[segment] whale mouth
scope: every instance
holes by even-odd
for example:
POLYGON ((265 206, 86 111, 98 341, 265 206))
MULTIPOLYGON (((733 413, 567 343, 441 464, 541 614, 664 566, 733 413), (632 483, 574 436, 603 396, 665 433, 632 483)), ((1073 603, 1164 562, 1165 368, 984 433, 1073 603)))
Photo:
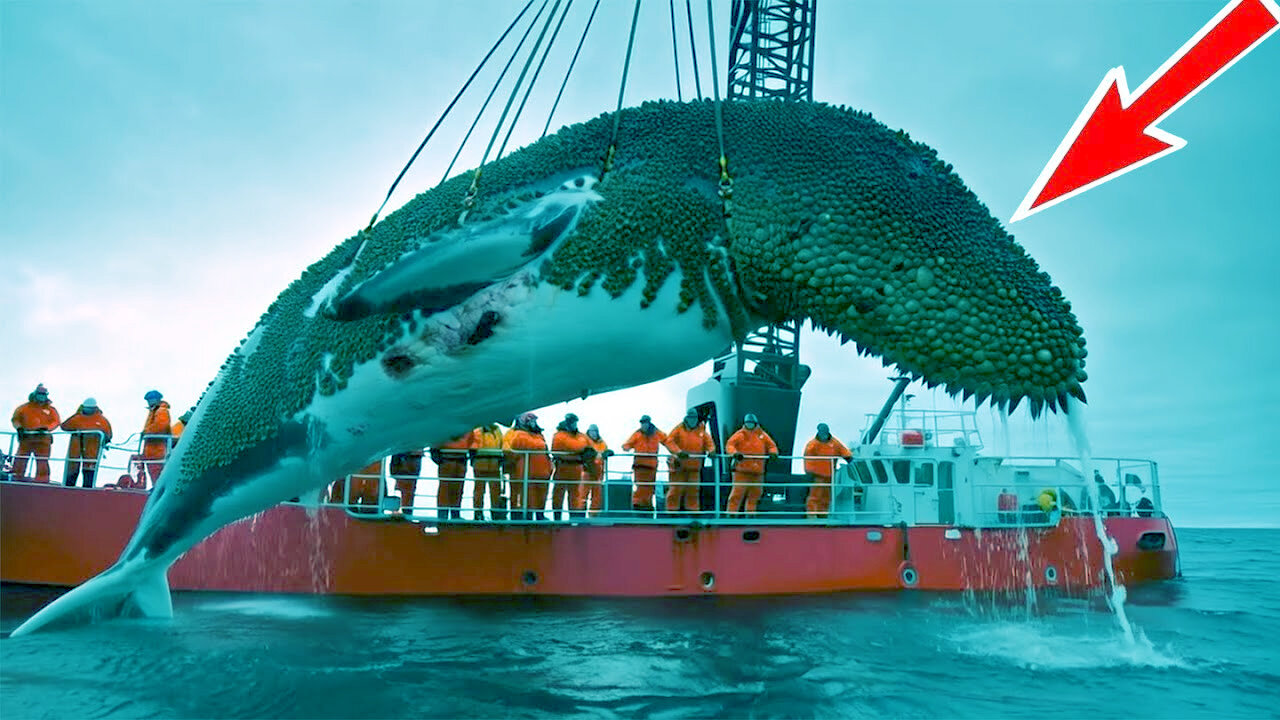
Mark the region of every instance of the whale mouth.
POLYGON ((500 332, 511 308, 529 297, 533 289, 539 282, 536 271, 529 269, 500 283, 486 287, 460 304, 440 311, 417 310, 404 314, 399 334, 379 359, 383 371, 393 380, 406 380, 417 368, 430 364, 432 357, 439 356, 452 357, 472 350, 500 332))

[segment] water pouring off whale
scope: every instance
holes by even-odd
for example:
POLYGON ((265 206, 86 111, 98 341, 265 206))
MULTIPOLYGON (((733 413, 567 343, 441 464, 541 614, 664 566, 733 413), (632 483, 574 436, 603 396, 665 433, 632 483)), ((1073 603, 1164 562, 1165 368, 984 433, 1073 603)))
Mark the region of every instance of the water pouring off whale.
POLYGON ((446 440, 481 423, 579 396, 642 384, 696 366, 761 324, 804 319, 927 385, 1011 410, 1025 400, 1035 415, 1083 398, 1085 343, 1068 301, 933 149, 856 111, 809 103, 728 103, 723 109, 731 193, 722 185, 712 103, 655 102, 620 111, 615 155, 602 173, 614 126, 613 114, 566 128, 470 174, 449 179, 335 248, 281 293, 210 383, 117 563, 39 612, 13 633, 20 636, 62 619, 130 613, 167 617, 172 611, 165 572, 177 557, 222 526, 313 490, 377 457, 446 440), (598 363, 602 351, 620 360, 598 363))

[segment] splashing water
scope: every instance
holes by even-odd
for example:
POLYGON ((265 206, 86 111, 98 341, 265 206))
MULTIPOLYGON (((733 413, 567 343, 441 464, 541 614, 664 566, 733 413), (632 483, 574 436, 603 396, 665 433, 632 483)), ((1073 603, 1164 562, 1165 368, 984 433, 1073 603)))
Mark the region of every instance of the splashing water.
POLYGON ((946 635, 959 653, 975 657, 993 658, 1024 668, 1060 670, 1125 667, 1186 668, 1189 664, 1169 648, 1159 649, 1139 630, 1134 637, 1121 640, 1113 634, 1105 636, 1076 632, 1065 632, 1050 621, 1027 621, 1019 622, 998 621, 962 625, 946 635))
POLYGON ((1127 641, 1131 646, 1135 641, 1134 632, 1125 610, 1126 588, 1116 580, 1113 559, 1118 550, 1117 542, 1106 533, 1100 510, 1102 505, 1097 485, 1093 480, 1094 474, 1089 443, 1083 418, 1084 406, 1072 396, 1066 416, 1072 439, 1080 456, 1085 489, 1091 499, 1090 512, 1094 522, 1094 528, 1103 548, 1105 574, 1109 591, 1106 595, 1108 605, 1115 615, 1127 641))

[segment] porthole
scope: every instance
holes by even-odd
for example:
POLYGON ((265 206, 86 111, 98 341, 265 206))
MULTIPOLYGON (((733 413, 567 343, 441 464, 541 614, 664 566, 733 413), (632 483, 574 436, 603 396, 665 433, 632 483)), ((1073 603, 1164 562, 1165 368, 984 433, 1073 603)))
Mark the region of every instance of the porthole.
POLYGON ((536 585, 539 579, 538 575, 535 571, 529 570, 523 573, 522 577, 522 581, 525 586, 532 586, 536 585))
POLYGON ((909 563, 904 562, 900 568, 900 579, 903 587, 910 588, 915 587, 918 583, 919 579, 917 571, 914 566, 909 563))
POLYGON ((710 591, 714 589, 716 581, 714 573, 710 572, 702 572, 700 578, 700 583, 702 588, 707 591, 710 591))
POLYGON ((686 542, 690 540, 692 536, 692 531, 688 528, 677 528, 674 533, 675 539, 678 542, 686 542))
POLYGON ((1051 585, 1057 584, 1058 580, 1058 572, 1055 566, 1050 565, 1045 568, 1044 574, 1046 582, 1051 585))
POLYGON ((759 530, 747 530, 742 533, 742 540, 747 543, 757 543, 760 539, 761 535, 759 530))

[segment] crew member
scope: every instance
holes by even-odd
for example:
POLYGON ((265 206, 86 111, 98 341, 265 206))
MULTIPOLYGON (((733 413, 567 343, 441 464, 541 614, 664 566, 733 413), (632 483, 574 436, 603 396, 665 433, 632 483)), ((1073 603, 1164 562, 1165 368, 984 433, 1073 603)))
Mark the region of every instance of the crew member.
POLYGON ((753 414, 747 414, 744 418, 743 427, 733 434, 726 443, 726 452, 733 457, 733 484, 728 500, 727 513, 741 512, 745 500, 745 513, 754 516, 762 490, 765 467, 764 455, 773 460, 777 458, 778 449, 773 439, 759 425, 757 417, 753 414))
POLYGON ((411 514, 414 503, 416 487, 420 474, 424 452, 421 448, 402 453, 393 454, 390 459, 389 472, 395 483, 396 488, 401 499, 401 506, 400 510, 402 514, 411 514))
POLYGON ((705 457, 714 451, 714 442, 695 409, 690 409, 682 422, 668 433, 664 444, 673 456, 665 504, 667 512, 680 512, 682 504, 684 510, 695 512, 699 511, 700 473, 705 457))
POLYGON ((57 411, 51 404, 47 388, 42 384, 38 384, 34 391, 28 395, 28 402, 17 407, 12 416, 12 424, 17 432, 19 442, 16 454, 13 458, 13 476, 20 479, 24 478, 29 457, 36 459, 36 482, 46 483, 50 482, 50 467, 48 459, 51 453, 52 443, 52 432, 59 427, 60 417, 57 411))
POLYGON ((86 398, 73 415, 61 423, 61 429, 72 432, 68 447, 67 462, 64 474, 64 486, 75 486, 78 475, 83 475, 83 487, 88 488, 94 487, 97 465, 104 444, 110 443, 112 436, 112 429, 109 422, 100 410, 94 398, 86 398))
POLYGON ((161 472, 172 441, 169 405, 159 391, 152 389, 143 396, 148 406, 148 414, 142 430, 143 443, 142 447, 143 465, 150 479, 153 488, 161 472))
POLYGON ((583 462, 594 459, 594 451, 586 435, 578 431, 578 417, 573 413, 568 413, 558 427, 552 441, 552 447, 555 470, 551 507, 553 520, 560 520, 562 506, 571 511, 582 480, 583 462))
POLYGON ((655 426, 648 415, 643 415, 640 419, 640 426, 621 447, 634 453, 633 468, 635 486, 632 496, 632 508, 637 511, 652 512, 659 450, 667 436, 655 426))
POLYGON ((438 467, 439 483, 437 497, 438 504, 437 517, 441 519, 461 519, 461 506, 472 442, 472 432, 468 431, 431 449, 431 457, 438 467))
POLYGON ((844 444, 830 433, 829 426, 825 423, 818 423, 816 430, 816 436, 806 444, 804 451, 804 469, 811 483, 806 502, 807 518, 825 518, 830 508, 832 479, 836 464, 835 458, 842 458, 847 461, 852 460, 852 455, 844 444))
POLYGON ((528 412, 518 417, 506 445, 505 465, 511 470, 510 492, 512 508, 518 510, 522 519, 544 520, 543 510, 546 504, 548 484, 552 469, 545 439, 535 414, 528 412))
POLYGON ((597 514, 601 511, 603 503, 602 493, 603 489, 602 482, 605 475, 605 460, 613 454, 599 433, 598 427, 593 424, 588 427, 586 434, 591 447, 595 452, 593 459, 583 465, 583 479, 579 486, 579 490, 575 499, 575 508, 585 515, 588 508, 592 514, 597 514))
POLYGON ((176 447, 179 440, 194 413, 195 407, 192 407, 181 415, 171 426, 172 443, 172 447, 176 447))
POLYGON ((501 521, 506 519, 507 498, 503 495, 502 465, 504 433, 498 423, 492 422, 472 430, 472 440, 473 454, 471 460, 474 479, 473 503, 476 520, 482 520, 487 494, 492 521, 501 521))

